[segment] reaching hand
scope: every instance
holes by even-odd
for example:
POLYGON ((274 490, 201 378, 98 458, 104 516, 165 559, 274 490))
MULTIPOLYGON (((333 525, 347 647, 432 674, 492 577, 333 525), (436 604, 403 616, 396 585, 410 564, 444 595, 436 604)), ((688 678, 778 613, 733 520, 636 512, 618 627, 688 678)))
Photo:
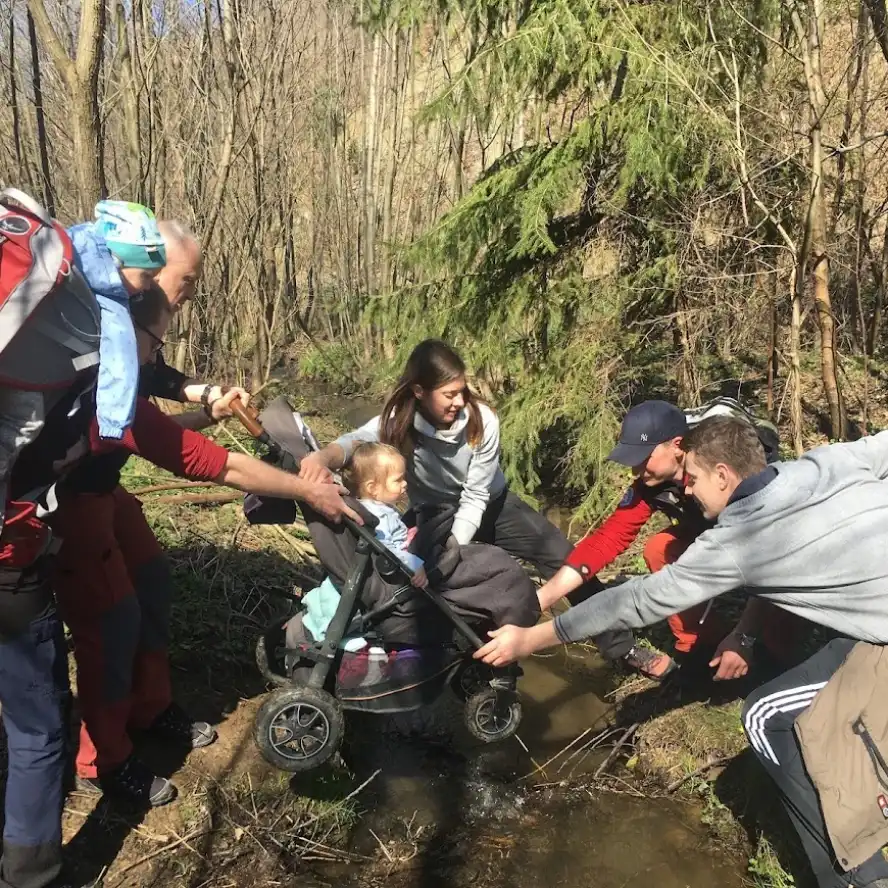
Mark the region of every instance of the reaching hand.
POLYGON ((480 659, 490 666, 501 667, 528 656, 533 652, 530 645, 528 636, 529 630, 512 625, 508 625, 489 632, 491 640, 481 648, 473 655, 475 659, 480 659))
POLYGON ((413 575, 411 579, 411 583, 415 587, 422 589, 426 588, 428 585, 428 578, 424 567, 420 567, 413 575))
POLYGON ((731 633, 720 643, 713 658, 708 665, 713 668, 718 667, 713 680, 731 680, 744 677, 748 672, 752 657, 752 648, 742 648, 736 633, 731 633))
POLYGON ((339 485, 324 483, 315 483, 306 495, 304 501, 325 518, 335 523, 339 523, 343 517, 348 517, 360 525, 364 522, 357 513, 347 506, 341 496, 348 491, 339 485))
POLYGON ((311 483, 333 483, 333 476, 330 470, 323 462, 317 453, 312 453, 302 459, 300 466, 299 478, 311 483))
POLYGON ((248 406, 251 395, 245 389, 238 387, 231 387, 226 390, 219 387, 222 394, 210 400, 209 405, 209 411, 213 419, 217 422, 221 420, 232 416, 231 404, 235 399, 239 399, 242 403, 244 407, 248 406))

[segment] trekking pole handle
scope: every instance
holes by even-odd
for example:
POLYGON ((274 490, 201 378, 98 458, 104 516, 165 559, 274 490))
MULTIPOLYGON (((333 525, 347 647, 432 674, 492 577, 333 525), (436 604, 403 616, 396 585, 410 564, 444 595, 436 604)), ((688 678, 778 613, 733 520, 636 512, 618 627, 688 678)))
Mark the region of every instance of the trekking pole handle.
POLYGON ((230 402, 230 407, 233 414, 242 424, 245 428, 254 438, 260 439, 266 434, 261 424, 258 420, 258 413, 253 407, 245 407, 239 397, 230 402))

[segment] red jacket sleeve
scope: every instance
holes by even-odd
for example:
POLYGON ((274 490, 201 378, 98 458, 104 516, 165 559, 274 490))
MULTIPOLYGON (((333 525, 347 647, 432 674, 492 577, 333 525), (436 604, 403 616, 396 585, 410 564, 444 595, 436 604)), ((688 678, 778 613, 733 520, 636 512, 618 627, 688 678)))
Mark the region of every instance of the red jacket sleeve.
POLYGON ((576 570, 584 577, 594 576, 629 548, 653 513, 652 506, 640 495, 637 482, 628 489, 616 510, 599 528, 578 543, 566 560, 566 564, 576 570))
POLYGON ((121 441, 110 441, 99 438, 97 422, 93 421, 90 431, 90 448, 92 453, 103 453, 119 448, 123 448, 176 475, 194 480, 215 480, 225 468, 228 458, 228 451, 196 432, 181 427, 152 403, 141 397, 137 399, 134 422, 121 441))

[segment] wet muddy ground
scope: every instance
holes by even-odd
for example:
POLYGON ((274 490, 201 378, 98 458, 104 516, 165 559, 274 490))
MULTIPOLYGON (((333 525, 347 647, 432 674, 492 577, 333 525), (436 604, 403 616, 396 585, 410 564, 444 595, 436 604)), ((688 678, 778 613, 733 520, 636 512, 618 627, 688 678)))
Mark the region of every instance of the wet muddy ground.
MULTIPOLYGON (((574 645, 529 660, 520 684, 525 714, 516 739, 488 747, 473 739, 464 725, 462 705, 448 690, 431 708, 395 716, 349 715, 342 763, 319 774, 291 778, 264 765, 252 740, 253 718, 266 690, 251 657, 258 626, 268 618, 253 610, 268 588, 294 582, 293 564, 267 548, 262 539, 279 541, 280 533, 250 534, 241 529, 239 504, 213 509, 148 506, 147 512, 172 558, 179 584, 173 663, 177 695, 195 714, 219 725, 219 743, 173 762, 153 749, 142 750, 150 764, 180 785, 178 803, 136 818, 121 817, 82 792, 71 793, 64 818, 70 855, 94 875, 104 873, 102 888, 166 887, 221 888, 345 886, 519 888, 554 885, 606 888, 739 888, 745 882, 746 860, 715 846, 695 807, 672 799, 649 799, 627 782, 605 792, 585 788, 608 750, 587 745, 611 720, 616 677, 592 651, 574 645), (346 796, 352 796, 338 825, 335 811, 346 796), (303 828, 323 812, 323 824, 303 828)), ((376 404, 309 391, 293 403, 315 424, 311 407, 324 404, 316 419, 325 440, 344 424, 356 425, 374 415, 376 404)), ((619 777, 631 781, 629 773, 616 767, 619 777)))
POLYGON ((610 706, 604 698, 612 680, 606 667, 593 655, 561 653, 529 661, 520 687, 526 715, 516 740, 488 747, 479 746, 461 726, 461 705, 448 694, 430 709, 412 716, 351 718, 351 740, 345 754, 357 780, 380 771, 361 799, 365 812, 352 832, 350 846, 357 852, 379 858, 378 872, 341 867, 317 874, 332 884, 361 885, 395 884, 407 888, 474 885, 496 888, 548 885, 594 886, 598 888, 702 888, 743 885, 743 862, 715 848, 693 807, 676 801, 578 788, 608 753, 603 749, 583 750, 583 743, 605 727, 610 706))

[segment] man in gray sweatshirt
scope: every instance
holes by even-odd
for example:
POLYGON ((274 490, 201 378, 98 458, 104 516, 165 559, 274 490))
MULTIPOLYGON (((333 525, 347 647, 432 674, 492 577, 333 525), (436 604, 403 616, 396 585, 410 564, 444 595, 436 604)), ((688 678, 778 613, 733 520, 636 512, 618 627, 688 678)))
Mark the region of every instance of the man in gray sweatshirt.
POLYGON ((855 442, 819 447, 795 461, 767 467, 754 430, 733 418, 717 417, 703 421, 684 439, 687 473, 686 491, 698 500, 706 517, 718 520, 714 527, 702 533, 677 561, 658 572, 606 590, 550 621, 525 630, 503 626, 475 656, 496 667, 555 644, 580 640, 608 630, 641 628, 729 591, 740 588, 845 636, 826 645, 809 660, 758 689, 746 702, 742 719, 754 753, 773 777, 810 860, 820 888, 867 886, 888 887, 888 864, 880 854, 846 873, 830 845, 814 787, 806 773, 792 725, 843 662, 856 640, 888 644, 888 562, 881 547, 888 538, 888 431, 855 442))

